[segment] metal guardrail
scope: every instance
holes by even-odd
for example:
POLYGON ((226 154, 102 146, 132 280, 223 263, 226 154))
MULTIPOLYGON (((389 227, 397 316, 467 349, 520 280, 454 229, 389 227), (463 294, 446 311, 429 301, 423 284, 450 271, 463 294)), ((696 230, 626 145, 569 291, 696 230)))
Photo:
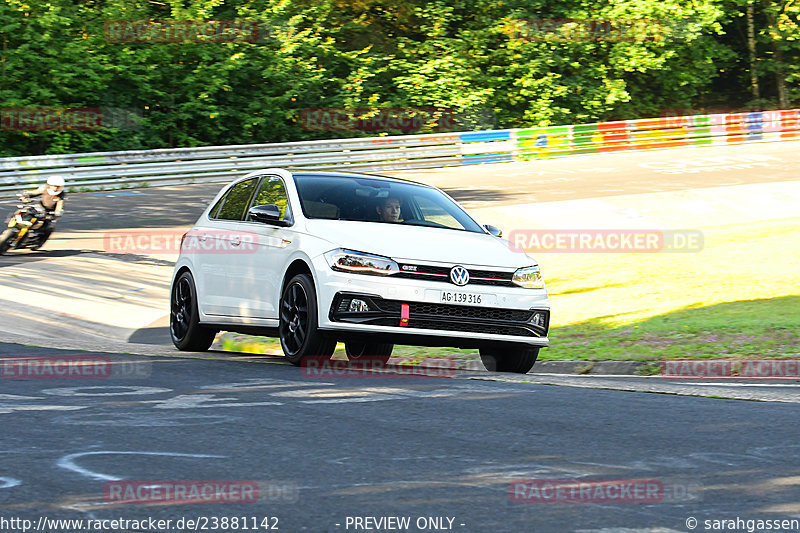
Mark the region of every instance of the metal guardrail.
POLYGON ((253 170, 270 167, 284 167, 294 169, 345 169, 372 172, 534 159, 635 149, 653 149, 751 142, 800 139, 799 109, 761 112, 700 115, 533 128, 281 143, 88 153, 0 158, 0 195, 33 187, 55 174, 63 175, 69 189, 109 189, 156 184, 168 184, 207 181, 228 181, 253 170))

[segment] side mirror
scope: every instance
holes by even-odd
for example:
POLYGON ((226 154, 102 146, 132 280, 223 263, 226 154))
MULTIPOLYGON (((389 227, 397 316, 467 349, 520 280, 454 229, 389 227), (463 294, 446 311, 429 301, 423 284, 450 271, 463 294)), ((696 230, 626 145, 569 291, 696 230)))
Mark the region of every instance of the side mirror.
POLYGON ((273 204, 268 204, 264 205, 260 205, 251 207, 248 212, 248 217, 257 222, 280 226, 286 226, 289 224, 285 221, 280 219, 280 210, 278 206, 273 204))
POLYGON ((484 225, 484 228, 492 235, 496 237, 502 237, 502 230, 494 226, 490 225, 486 224, 488 225, 484 225))

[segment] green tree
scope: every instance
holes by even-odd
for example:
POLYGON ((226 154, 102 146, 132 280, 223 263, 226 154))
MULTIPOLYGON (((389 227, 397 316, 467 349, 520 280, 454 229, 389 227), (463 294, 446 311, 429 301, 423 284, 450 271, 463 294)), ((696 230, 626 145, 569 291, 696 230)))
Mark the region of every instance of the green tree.
MULTIPOLYGON (((6 0, 0 7, 0 108, 82 107, 131 110, 141 117, 121 125, 111 121, 98 131, 34 131, 0 130, 0 155, 10 155, 269 142, 376 134, 371 131, 317 131, 303 122, 304 111, 313 108, 439 108, 456 112, 459 129, 521 127, 657 116, 669 109, 788 105, 798 96, 798 7, 791 0, 660 0, 503 0, 171 0, 6 0), (259 24, 259 39, 191 39, 130 41, 114 33, 114 23, 202 21, 245 20, 259 24), (751 47, 746 37, 748 8, 753 15, 751 47)), ((437 125, 429 123, 419 131, 432 131, 437 125)))

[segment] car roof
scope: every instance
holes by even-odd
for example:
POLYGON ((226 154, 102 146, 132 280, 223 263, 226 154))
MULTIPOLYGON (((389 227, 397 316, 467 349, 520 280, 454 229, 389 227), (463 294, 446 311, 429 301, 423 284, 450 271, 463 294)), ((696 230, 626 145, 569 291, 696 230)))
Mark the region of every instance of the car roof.
POLYGON ((380 180, 390 182, 409 184, 432 189, 438 189, 434 186, 413 180, 402 178, 385 176, 374 174, 361 173, 338 171, 332 170, 328 171, 296 169, 290 170, 283 168, 273 167, 252 171, 243 176, 237 178, 225 185, 220 192, 230 190, 231 187, 247 179, 251 179, 269 171, 279 171, 287 173, 293 177, 298 176, 328 177, 333 178, 364 178, 380 180))
POLYGON ((322 177, 331 177, 335 178, 339 177, 350 178, 366 178, 387 181, 411 184, 431 188, 435 188, 427 184, 403 178, 392 177, 373 174, 347 172, 339 171, 319 171, 296 169, 298 170, 288 171, 294 176, 296 175, 322 177))

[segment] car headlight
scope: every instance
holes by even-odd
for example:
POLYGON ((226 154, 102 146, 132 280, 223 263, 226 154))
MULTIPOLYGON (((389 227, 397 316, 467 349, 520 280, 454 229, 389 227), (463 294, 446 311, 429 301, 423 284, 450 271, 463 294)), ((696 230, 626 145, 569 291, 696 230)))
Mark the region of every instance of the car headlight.
POLYGON ((525 288, 536 289, 540 289, 545 287, 545 283, 538 265, 520 268, 515 271, 512 278, 512 282, 525 288))
POLYGON ((399 272, 399 266, 393 259, 386 257, 362 252, 339 248, 326 253, 325 258, 332 269, 338 271, 371 275, 390 275, 399 272))

